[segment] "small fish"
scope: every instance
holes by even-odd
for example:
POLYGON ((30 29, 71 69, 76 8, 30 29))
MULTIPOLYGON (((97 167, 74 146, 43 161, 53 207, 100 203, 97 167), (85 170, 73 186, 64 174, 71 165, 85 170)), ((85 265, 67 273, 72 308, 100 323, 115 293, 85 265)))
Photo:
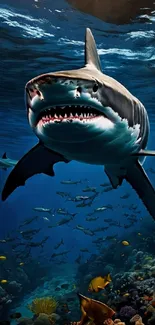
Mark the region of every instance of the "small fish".
POLYGON ((109 223, 113 221, 111 218, 106 218, 108 219, 104 219, 104 223, 105 222, 109 223))
POLYGON ((86 203, 86 201, 84 201, 80 203, 75 206, 77 207, 80 208, 78 207, 83 208, 89 206, 89 208, 92 204, 92 201, 86 203))
POLYGON ((81 262, 81 258, 82 258, 80 254, 75 260, 75 263, 80 264, 81 262))
POLYGON ((21 262, 20 261, 19 266, 23 266, 24 264, 25 263, 21 262))
POLYGON ((55 193, 64 198, 65 197, 71 196, 70 195, 70 193, 66 192, 62 192, 58 191, 55 193))
POLYGON ((44 220, 49 222, 50 221, 47 217, 43 217, 44 220))
POLYGON ((78 214, 76 213, 71 213, 67 211, 64 209, 59 208, 58 210, 57 208, 57 214, 68 216, 70 216, 74 217, 78 214))
POLYGON ((106 208, 108 207, 103 206, 101 207, 97 207, 99 208, 95 209, 95 212, 102 212, 108 209, 106 208))
POLYGON ((74 202, 83 201, 87 200, 91 197, 87 196, 84 196, 80 195, 78 197, 77 195, 74 199, 74 202))
POLYGON ((130 244, 129 242, 124 240, 123 242, 122 240, 122 245, 127 246, 131 245, 130 244))
POLYGON ((94 233, 99 232, 103 232, 109 229, 109 227, 97 227, 99 228, 95 228, 93 231, 94 233))
POLYGON ((5 170, 7 170, 7 168, 15 166, 17 164, 18 160, 13 160, 7 157, 7 156, 6 152, 5 152, 0 159, 0 169, 5 170))
POLYGON ((74 219, 73 218, 72 216, 70 217, 61 219, 57 224, 57 226, 61 226, 62 225, 67 224, 74 219))
POLYGON ((88 252, 90 251, 86 248, 81 248, 80 251, 83 252, 88 252))
POLYGON ((96 221, 99 217, 88 217, 87 216, 86 221, 90 221, 88 222, 92 221, 96 221))
POLYGON ((66 251, 65 251, 58 253, 54 253, 51 255, 51 259, 52 258, 59 256, 62 256, 67 254, 71 251, 68 250, 66 251))
POLYGON ((6 256, 1 255, 0 258, 1 261, 3 261, 7 259, 6 256))
POLYGON ((129 198, 130 195, 131 194, 127 193, 122 196, 120 196, 121 199, 125 199, 129 198))
POLYGON ((88 229, 85 229, 83 230, 84 234, 92 236, 94 236, 94 232, 88 229))
POLYGON ((110 236, 106 236, 105 240, 116 240, 116 239, 118 235, 116 234, 117 235, 110 236))
POLYGON ((62 238, 61 241, 53 247, 55 248, 53 249, 57 249, 62 245, 64 245, 64 242, 62 238))
POLYGON ((81 183, 81 180, 74 181, 72 180, 64 180, 60 182, 61 184, 68 185, 76 185, 81 183))
POLYGON ((62 290, 63 289, 67 289, 66 290, 69 288, 69 284, 67 283, 65 283, 61 285, 62 290))
POLYGON ((92 212, 86 215, 91 216, 94 214, 102 212, 108 209, 107 208, 106 206, 102 206, 104 207, 99 207, 97 208, 92 212))
POLYGON ((85 192, 96 192, 96 187, 86 187, 86 188, 81 191, 85 192))
POLYGON ((16 312, 10 315, 11 320, 12 319, 18 319, 22 317, 22 314, 20 312, 16 312))
POLYGON ((33 208, 34 211, 41 212, 46 212, 51 214, 51 213, 53 209, 51 208, 37 207, 33 208))
POLYGON ((34 216, 34 217, 29 218, 24 221, 23 224, 22 224, 18 227, 20 228, 31 223, 36 220, 38 220, 39 217, 38 216, 34 216))
POLYGON ((8 281, 4 279, 2 280, 0 280, 1 285, 2 284, 6 284, 8 281))
POLYGON ((106 187, 103 191, 104 192, 108 192, 113 190, 113 187, 111 186, 106 187))
POLYGON ((105 182, 105 183, 99 185, 102 187, 109 187, 110 185, 110 183, 109 182, 105 182))
POLYGON ((123 297, 129 297, 131 295, 129 293, 125 293, 124 295, 123 293, 123 297))
POLYGON ((101 237, 97 238, 96 240, 92 241, 92 243, 99 244, 105 241, 106 240, 101 237))
POLYGON ((110 274, 107 275, 103 277, 100 276, 93 279, 91 281, 89 285, 88 291, 93 292, 98 292, 104 289, 105 287, 106 286, 112 281, 111 278, 110 274))

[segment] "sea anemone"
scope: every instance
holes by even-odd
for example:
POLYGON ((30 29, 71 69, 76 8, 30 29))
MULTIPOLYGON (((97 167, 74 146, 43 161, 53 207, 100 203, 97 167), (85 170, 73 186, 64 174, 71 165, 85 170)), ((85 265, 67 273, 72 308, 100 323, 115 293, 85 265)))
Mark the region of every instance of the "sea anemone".
POLYGON ((43 313, 47 315, 50 315, 55 312, 56 308, 58 304, 55 298, 51 297, 45 297, 41 298, 37 298, 32 301, 32 303, 27 306, 29 310, 35 314, 36 315, 40 315, 38 314, 43 313))

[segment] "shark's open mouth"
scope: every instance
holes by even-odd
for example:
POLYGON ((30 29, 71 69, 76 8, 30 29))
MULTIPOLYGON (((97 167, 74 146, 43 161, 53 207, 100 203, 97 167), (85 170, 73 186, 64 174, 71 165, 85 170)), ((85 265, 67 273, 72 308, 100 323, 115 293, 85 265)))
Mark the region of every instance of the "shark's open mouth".
POLYGON ((48 123, 52 123, 71 122, 76 120, 83 121, 91 120, 98 117, 103 116, 106 118, 105 114, 89 106, 81 105, 65 105, 67 106, 62 106, 48 107, 42 111, 39 115, 37 119, 37 124, 41 122, 44 125, 48 123))

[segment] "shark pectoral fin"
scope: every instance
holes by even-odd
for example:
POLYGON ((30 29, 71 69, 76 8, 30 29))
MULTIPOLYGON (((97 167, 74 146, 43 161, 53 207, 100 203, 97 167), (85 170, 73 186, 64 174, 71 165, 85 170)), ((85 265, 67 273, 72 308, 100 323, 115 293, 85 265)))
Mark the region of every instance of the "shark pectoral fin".
POLYGON ((106 168, 104 170, 109 179, 110 182, 113 188, 115 189, 122 184, 124 176, 125 175, 121 176, 117 176, 113 171, 109 170, 106 168))
POLYGON ((100 71, 102 71, 100 59, 98 55, 95 41, 91 31, 89 28, 86 28, 85 45, 85 65, 93 65, 94 67, 100 71))
POLYGON ((67 160, 61 155, 53 151, 46 148, 40 143, 37 144, 37 145, 33 147, 30 151, 23 156, 16 165, 8 177, 3 190, 2 193, 2 200, 5 201, 10 194, 18 187, 24 185, 26 180, 36 174, 42 173, 46 174, 50 176, 54 176, 53 166, 55 163, 63 161, 67 163, 68 162, 70 161, 67 160))
POLYGON ((145 150, 141 149, 138 153, 133 153, 132 156, 138 156, 136 157, 141 156, 155 156, 155 151, 151 150, 145 150))
POLYGON ((155 191, 148 177, 140 163, 138 161, 132 165, 130 169, 128 169, 125 178, 131 185, 135 190, 145 205, 147 209, 151 216, 155 219, 155 191))

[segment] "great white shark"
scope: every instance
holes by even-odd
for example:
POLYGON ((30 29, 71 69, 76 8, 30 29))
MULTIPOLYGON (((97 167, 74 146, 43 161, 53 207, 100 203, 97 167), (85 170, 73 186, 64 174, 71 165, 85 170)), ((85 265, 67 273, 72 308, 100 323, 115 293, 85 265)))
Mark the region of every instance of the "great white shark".
POLYGON ((150 130, 149 121, 146 109, 140 101, 127 90, 124 86, 114 79, 102 73, 100 60, 98 55, 94 38, 90 30, 87 27, 85 41, 85 64, 82 68, 75 70, 53 72, 40 75, 34 78, 27 83, 25 89, 26 104, 28 120, 31 127, 40 141, 29 152, 24 155, 11 172, 6 181, 2 194, 3 202, 19 185, 24 185, 26 180, 36 174, 43 173, 50 176, 54 176, 53 164, 60 162, 69 162, 73 160, 94 165, 103 165, 106 173, 114 189, 121 185, 124 179, 130 183, 144 203, 150 214, 155 220, 155 192, 142 166, 145 156, 155 155, 155 151, 149 151, 145 150, 148 140, 150 130))

